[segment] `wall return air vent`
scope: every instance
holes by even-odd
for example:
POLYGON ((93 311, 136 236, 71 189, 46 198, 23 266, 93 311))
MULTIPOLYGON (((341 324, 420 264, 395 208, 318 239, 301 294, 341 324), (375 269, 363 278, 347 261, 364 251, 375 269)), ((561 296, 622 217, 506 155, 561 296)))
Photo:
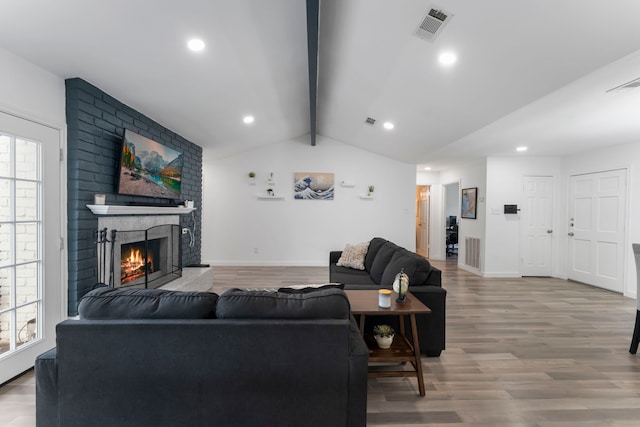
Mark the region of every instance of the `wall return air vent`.
POLYGON ((454 15, 440 9, 431 8, 421 22, 416 31, 415 35, 420 38, 432 41, 440 34, 446 25, 454 15))

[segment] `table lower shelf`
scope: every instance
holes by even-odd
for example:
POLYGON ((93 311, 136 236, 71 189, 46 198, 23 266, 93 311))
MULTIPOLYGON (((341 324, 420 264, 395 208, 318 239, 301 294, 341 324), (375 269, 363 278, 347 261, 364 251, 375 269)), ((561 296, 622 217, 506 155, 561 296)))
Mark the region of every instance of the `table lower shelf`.
POLYGON ((397 334, 394 338, 391 347, 387 349, 379 348, 373 335, 367 334, 364 337, 366 343, 369 349, 369 362, 405 362, 415 360, 415 355, 413 347, 409 341, 404 336, 397 334))

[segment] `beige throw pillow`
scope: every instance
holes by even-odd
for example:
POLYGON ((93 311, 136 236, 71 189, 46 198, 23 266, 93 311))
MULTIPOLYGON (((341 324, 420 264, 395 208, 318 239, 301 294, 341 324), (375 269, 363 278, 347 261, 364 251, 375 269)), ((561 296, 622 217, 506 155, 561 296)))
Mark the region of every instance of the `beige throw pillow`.
POLYGON ((354 245, 346 244, 346 245, 336 265, 339 266, 346 267, 359 270, 365 270, 364 263, 365 258, 369 245, 369 241, 354 245))

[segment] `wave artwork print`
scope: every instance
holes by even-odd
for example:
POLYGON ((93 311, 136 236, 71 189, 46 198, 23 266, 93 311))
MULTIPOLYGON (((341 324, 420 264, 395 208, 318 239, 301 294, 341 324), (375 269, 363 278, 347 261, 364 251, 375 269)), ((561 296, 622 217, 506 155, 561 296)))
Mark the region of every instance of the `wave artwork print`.
POLYGON ((298 172, 294 174, 294 199, 301 200, 334 200, 334 173, 314 173, 298 172))

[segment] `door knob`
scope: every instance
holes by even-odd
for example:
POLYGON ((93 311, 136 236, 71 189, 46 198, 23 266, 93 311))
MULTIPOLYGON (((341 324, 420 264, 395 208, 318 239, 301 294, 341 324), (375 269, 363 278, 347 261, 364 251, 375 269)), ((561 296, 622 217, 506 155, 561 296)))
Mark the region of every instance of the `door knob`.
POLYGON ((549 234, 551 234, 553 231, 554 230, 548 229, 547 232, 549 234))
POLYGON ((574 233, 573 232, 569 232, 568 235, 570 236, 574 236, 574 233))

